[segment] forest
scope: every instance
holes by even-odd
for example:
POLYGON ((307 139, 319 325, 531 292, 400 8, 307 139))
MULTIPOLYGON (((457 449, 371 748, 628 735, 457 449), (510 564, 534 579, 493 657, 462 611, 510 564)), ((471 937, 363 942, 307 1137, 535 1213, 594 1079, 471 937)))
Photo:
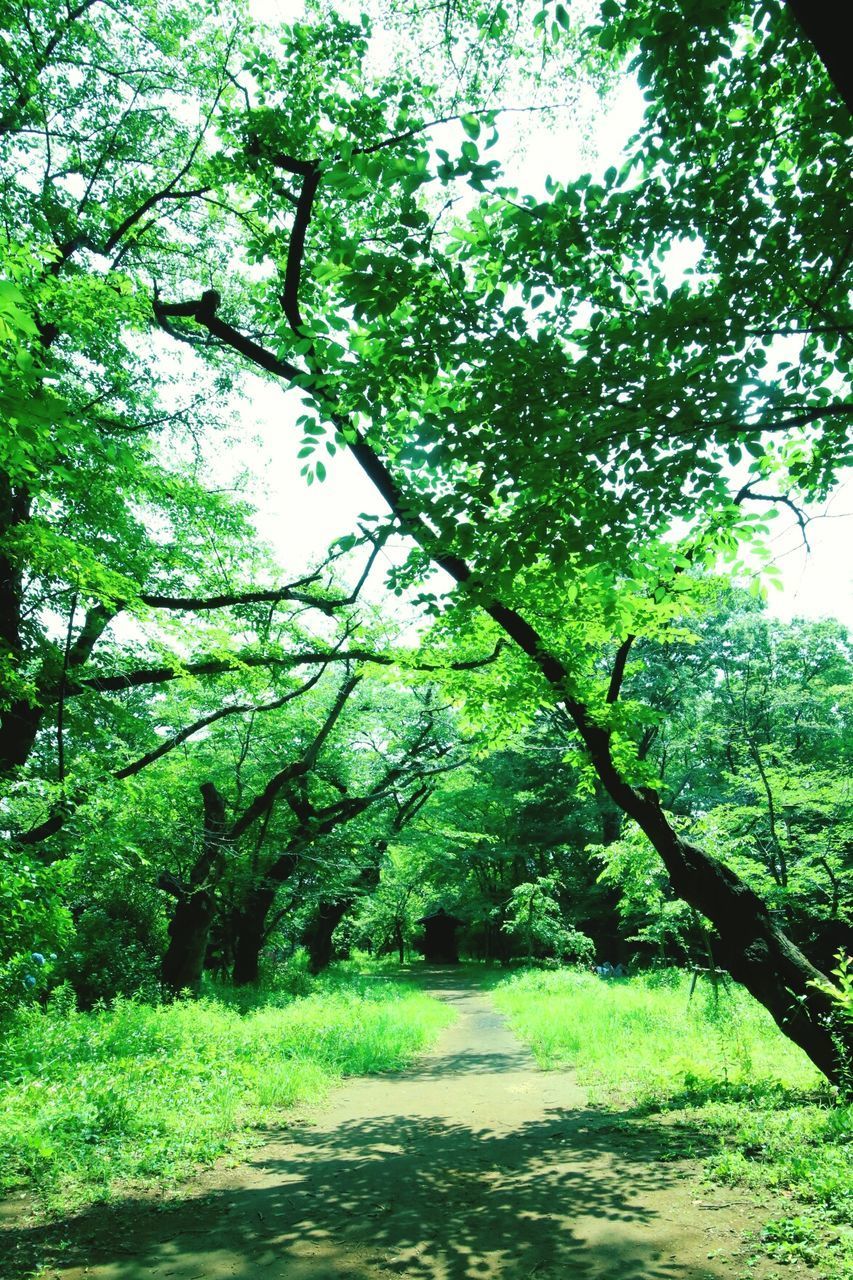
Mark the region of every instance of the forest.
MULTIPOLYGON (((174 1275, 253 1275, 266 1256, 247 1226, 229 1271, 173 1248, 182 1226, 152 1237, 145 1197, 192 1216, 192 1179, 224 1157, 240 1165, 288 1114, 388 1077, 406 1108, 433 1105, 421 1062, 482 1023, 445 1061, 460 1090, 484 1072, 479 1135, 511 1120, 514 1070, 533 1094, 564 1077, 572 1176, 601 1183, 599 1215, 611 1218, 602 1150, 643 1187, 650 1163, 671 1169, 671 1184, 645 1188, 676 1206, 702 1184, 743 1198, 727 1261, 701 1216, 666 1252, 672 1271, 629 1235, 603 1243, 564 1207, 566 1169, 543 1170, 537 1201, 476 1178, 449 1081, 431 1130, 411 1134, 412 1160, 452 1167, 504 1226, 491 1240, 456 1208, 370 1208, 439 1184, 396 1172, 375 1119, 375 1183, 358 1183, 364 1147, 334 1148, 353 1118, 331 1124, 304 1177, 310 1194, 363 1226, 329 1229, 328 1256, 265 1238, 273 1275, 467 1278, 582 1273, 594 1277, 853 1277, 853 655, 842 532, 835 543, 834 590, 813 610, 790 608, 781 539, 805 556, 819 526, 842 514, 853 458, 850 123, 853 89, 830 8, 775 0, 364 0, 0 0, 0 1254, 11 1278, 114 1274, 110 1240, 128 1237, 129 1280, 175 1262, 174 1275), (331 1155, 353 1179, 353 1205, 341 1203, 331 1155), (434 949, 436 913, 452 917, 446 955, 434 949), (564 1212, 563 1232, 529 1224, 564 1212)), ((527 1186, 521 1119, 495 1156, 527 1186)), ((292 1239, 305 1237, 305 1206, 293 1208, 292 1239)))

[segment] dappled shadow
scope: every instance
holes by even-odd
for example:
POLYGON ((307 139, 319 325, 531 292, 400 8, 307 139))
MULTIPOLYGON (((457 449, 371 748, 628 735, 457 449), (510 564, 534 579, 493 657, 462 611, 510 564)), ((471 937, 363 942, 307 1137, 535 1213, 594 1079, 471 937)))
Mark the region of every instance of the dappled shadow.
MULTIPOLYGON (((725 1280, 732 1267, 708 1253, 709 1235, 720 1217, 694 1209, 696 1156, 708 1148, 708 1137, 684 1124, 647 1124, 637 1112, 591 1108, 569 1075, 541 1073, 495 1009, 478 994, 480 974, 424 967, 414 976, 427 990, 456 1007, 459 1016, 435 1050, 401 1074, 382 1074, 347 1085, 324 1110, 291 1122, 233 1174, 220 1166, 201 1178, 192 1191, 161 1205, 144 1196, 97 1207, 58 1227, 8 1230, 2 1280, 25 1280, 38 1262, 61 1268, 64 1280, 138 1280, 154 1276, 178 1280, 333 1280, 378 1280, 393 1274, 421 1280, 725 1280)), ((731 1239, 739 1232, 720 1220, 731 1239)))
POLYGON ((162 1274, 181 1280, 226 1275, 242 1280, 262 1274, 300 1280, 337 1276, 369 1277, 387 1270, 415 1278, 471 1280, 488 1275, 627 1280, 679 1280, 726 1275, 709 1262, 700 1272, 672 1259, 667 1224, 648 1204, 656 1192, 666 1192, 678 1182, 680 1134, 650 1133, 628 1115, 552 1108, 542 1118, 504 1134, 421 1116, 389 1114, 341 1124, 331 1133, 306 1123, 289 1130, 287 1146, 268 1148, 254 1156, 260 1184, 216 1191, 201 1198, 178 1200, 165 1207, 134 1199, 92 1210, 63 1226, 64 1249, 55 1230, 39 1228, 8 1233, 4 1280, 24 1280, 36 1261, 80 1267, 109 1263, 109 1276, 122 1280, 162 1274))
POLYGON ((428 1062, 407 1071, 407 1078, 414 1080, 437 1080, 445 1078, 449 1074, 490 1074, 499 1073, 503 1075, 517 1071, 530 1069, 530 1057, 524 1049, 515 1051, 480 1053, 469 1051, 446 1055, 434 1063, 428 1062))

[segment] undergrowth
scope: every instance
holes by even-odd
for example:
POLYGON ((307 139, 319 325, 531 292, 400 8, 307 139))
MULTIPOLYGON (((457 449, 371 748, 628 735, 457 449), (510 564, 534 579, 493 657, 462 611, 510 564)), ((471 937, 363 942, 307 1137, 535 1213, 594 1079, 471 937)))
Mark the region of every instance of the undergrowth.
POLYGON ((605 982, 591 974, 563 970, 558 972, 525 972, 498 985, 493 997, 545 1069, 573 1065, 595 1103, 640 1116, 663 1112, 712 1143, 706 1171, 717 1182, 746 1185, 778 1197, 779 1209, 761 1234, 764 1250, 780 1263, 803 1262, 817 1266, 829 1280, 853 1280, 853 1109, 834 1094, 803 1053, 780 1032, 766 1011, 741 988, 729 985, 715 991, 703 980, 689 999, 689 978, 676 970, 605 982), (802 1206, 802 1211, 790 1211, 790 1199, 802 1206))
POLYGON ((120 999, 111 1008, 82 1014, 60 1001, 53 1008, 21 1010, 3 1023, 0 1045, 0 1189, 32 1189, 44 1208, 58 1213, 110 1195, 122 1184, 158 1184, 180 1178, 227 1151, 239 1151, 253 1141, 252 1130, 270 1121, 279 1109, 320 1097, 340 1077, 401 1067, 428 1043, 450 1018, 445 1006, 419 992, 390 983, 349 978, 344 982, 331 980, 303 999, 283 990, 248 994, 219 989, 198 1000, 157 1007, 120 999))

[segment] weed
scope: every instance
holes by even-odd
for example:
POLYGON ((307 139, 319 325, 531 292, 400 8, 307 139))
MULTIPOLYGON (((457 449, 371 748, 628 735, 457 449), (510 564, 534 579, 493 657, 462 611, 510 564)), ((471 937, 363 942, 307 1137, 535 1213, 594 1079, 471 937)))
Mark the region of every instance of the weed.
POLYGON ((332 983, 301 1000, 280 991, 267 995, 229 992, 160 1007, 119 999, 112 1008, 79 1014, 61 1000, 52 1008, 27 1007, 5 1022, 0 1057, 0 1189, 33 1188, 46 1209, 65 1211, 89 1201, 108 1197, 120 1182, 158 1183, 178 1179, 227 1150, 239 1150, 252 1141, 252 1129, 269 1121, 276 1110, 320 1095, 343 1076, 401 1067, 428 1043, 450 1016, 445 1006, 411 989, 365 979, 332 983))

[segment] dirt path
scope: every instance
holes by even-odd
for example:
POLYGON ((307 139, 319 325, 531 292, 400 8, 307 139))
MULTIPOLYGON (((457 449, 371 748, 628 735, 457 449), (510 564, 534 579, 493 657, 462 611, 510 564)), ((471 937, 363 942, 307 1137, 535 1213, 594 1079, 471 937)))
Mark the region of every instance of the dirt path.
MULTIPOLYGON (((258 1280, 386 1280, 390 1275, 433 1280, 517 1280, 735 1280, 773 1276, 777 1270, 763 1261, 748 1268, 744 1234, 758 1226, 743 1195, 702 1185, 697 1163, 684 1155, 685 1133, 664 1125, 651 1129, 627 1118, 591 1109, 569 1072, 541 1073, 482 993, 453 976, 434 979, 428 988, 452 1003, 460 1015, 432 1053, 404 1075, 355 1079, 336 1091, 330 1102, 305 1114, 237 1169, 216 1168, 167 1206, 126 1200, 68 1224, 65 1270, 52 1267, 49 1274, 67 1280, 258 1280)), ((797 1280, 809 1272, 786 1266, 785 1280, 797 1280)), ((45 1241, 32 1232, 33 1260, 45 1241)))

